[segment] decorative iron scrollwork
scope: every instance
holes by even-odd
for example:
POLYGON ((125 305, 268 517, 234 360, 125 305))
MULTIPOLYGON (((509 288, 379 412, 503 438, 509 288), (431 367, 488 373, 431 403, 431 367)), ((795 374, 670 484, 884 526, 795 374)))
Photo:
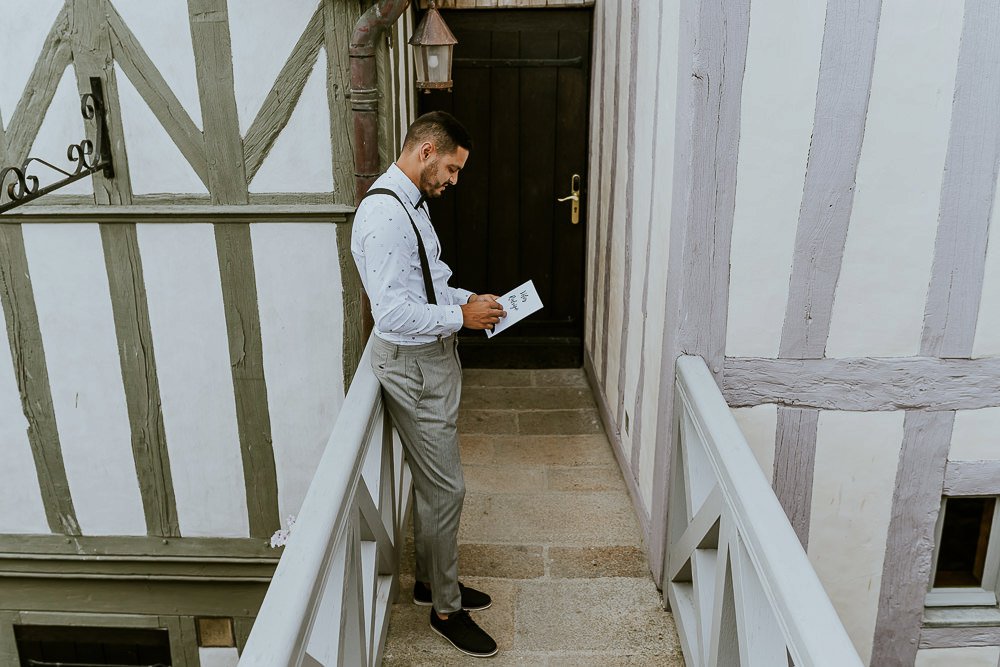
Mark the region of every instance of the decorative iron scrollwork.
POLYGON ((100 78, 90 77, 91 92, 81 95, 81 114, 86 121, 96 119, 96 134, 94 142, 84 137, 78 144, 70 144, 67 149, 67 159, 72 163, 70 172, 39 158, 29 157, 19 166, 10 166, 0 170, 0 185, 13 178, 6 188, 6 193, 11 201, 0 204, 0 213, 4 212, 42 196, 99 171, 103 172, 104 178, 114 178, 114 173, 105 113, 102 83, 100 78), (34 163, 38 163, 67 177, 42 188, 38 177, 28 173, 28 167, 34 163))

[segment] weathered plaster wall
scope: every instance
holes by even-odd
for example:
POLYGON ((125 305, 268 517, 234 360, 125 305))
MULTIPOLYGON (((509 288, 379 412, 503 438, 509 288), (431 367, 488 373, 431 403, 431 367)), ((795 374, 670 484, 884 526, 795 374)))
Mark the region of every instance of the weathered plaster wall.
MULTIPOLYGON (((895 0, 813 3, 773 0, 750 3, 748 24, 743 22, 739 3, 717 5, 689 0, 656 7, 641 1, 599 3, 595 8, 595 53, 588 265, 587 359, 622 466, 647 517, 654 574, 662 498, 658 489, 670 440, 672 360, 653 362, 652 354, 700 353, 723 386, 727 367, 750 386, 780 384, 774 360, 804 360, 796 378, 816 380, 812 397, 783 394, 788 402, 740 401, 734 415, 805 545, 861 653, 874 664, 912 664, 916 651, 935 520, 947 460, 999 460, 1000 408, 993 407, 996 370, 990 364, 959 369, 951 360, 1000 357, 1000 253, 997 249, 997 141, 985 111, 1000 103, 1000 46, 993 30, 1000 13, 992 3, 895 0), (670 128, 671 169, 652 173, 664 156, 647 154, 649 113, 670 128), (654 44, 668 54, 655 87, 648 71, 654 44), (871 374, 860 381, 841 376, 824 358, 871 374), (934 398, 915 402, 901 396, 910 388, 934 398), (976 374, 965 388, 953 390, 966 372, 976 374), (663 11, 664 23, 654 32, 651 15, 663 11), (824 368, 838 373, 839 380, 824 384, 824 368), (656 204, 646 209, 650 183, 656 204), (632 101, 631 81, 641 92, 632 101)), ((928 665, 941 654, 920 653, 928 665)))
MULTIPOLYGON (((9 218, 0 228, 0 287, 7 344, 0 347, 0 428, 10 451, 0 476, 0 535, 63 533, 87 536, 265 538, 300 505, 342 403, 360 341, 351 338, 359 320, 349 249, 349 205, 353 203, 353 141, 346 75, 348 37, 367 1, 349 0, 281 6, 265 2, 174 2, 161 6, 102 0, 86 3, 41 0, 28 7, 13 7, 0 26, 8 72, 0 82, 0 164, 19 162, 28 153, 62 165, 67 146, 84 138, 77 78, 102 75, 115 134, 116 178, 95 188, 89 177, 30 209, 32 217, 9 218)), ((378 43, 381 154, 388 163, 415 112, 412 58, 406 43, 414 25, 412 9, 378 43)))
POLYGON ((634 487, 640 515, 648 517, 653 497, 653 445, 659 417, 659 382, 666 290, 666 255, 668 251, 674 149, 680 2, 623 1, 596 3, 594 24, 590 171, 587 192, 588 239, 586 353, 607 408, 624 474, 634 487))

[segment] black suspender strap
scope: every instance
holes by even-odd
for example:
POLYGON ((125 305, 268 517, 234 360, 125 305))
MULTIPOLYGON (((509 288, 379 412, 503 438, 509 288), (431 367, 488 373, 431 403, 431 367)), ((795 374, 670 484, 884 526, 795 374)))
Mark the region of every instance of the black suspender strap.
POLYGON ((361 200, 373 195, 388 195, 396 199, 402 206, 410 221, 417 239, 418 249, 425 289, 427 295, 428 303, 433 305, 437 305, 435 293, 429 267, 426 251, 420 234, 415 223, 406 206, 397 193, 390 189, 384 188, 373 188, 368 191, 361 200))

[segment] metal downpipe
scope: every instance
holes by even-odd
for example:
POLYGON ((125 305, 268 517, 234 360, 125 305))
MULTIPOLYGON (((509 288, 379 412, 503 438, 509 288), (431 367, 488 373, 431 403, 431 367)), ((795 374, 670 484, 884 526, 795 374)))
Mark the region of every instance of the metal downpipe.
POLYGON ((384 29, 394 24, 409 4, 409 0, 379 0, 360 17, 352 34, 349 48, 351 87, 351 106, 353 114, 354 133, 355 205, 359 204, 362 197, 380 173, 378 153, 378 113, 377 71, 375 63, 376 41, 384 29))

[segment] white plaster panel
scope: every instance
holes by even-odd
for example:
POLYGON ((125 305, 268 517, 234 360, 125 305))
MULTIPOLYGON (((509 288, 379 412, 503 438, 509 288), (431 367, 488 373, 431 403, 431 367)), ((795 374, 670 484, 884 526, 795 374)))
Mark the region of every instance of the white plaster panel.
MULTIPOLYGON (((635 133, 634 146, 627 177, 633 181, 631 245, 630 296, 627 304, 622 297, 623 311, 627 314, 629 326, 625 350, 624 406, 630 422, 634 422, 644 319, 643 288, 647 273, 646 255, 649 244, 654 138, 655 110, 653 106, 657 82, 656 77, 657 60, 653 57, 640 58, 636 62, 636 86, 635 121, 630 131, 635 133)), ((658 9, 655 5, 640 2, 636 29, 639 54, 655 54, 659 37, 658 9)), ((631 451, 631 435, 620 425, 620 430, 629 443, 628 451, 631 451)))
POLYGON ((973 350, 973 357, 1000 356, 1000 195, 995 195, 991 217, 989 236, 987 247, 984 280, 973 350))
POLYGON ((953 460, 993 460, 1000 459, 1000 407, 973 410, 957 411, 948 459, 953 460))
POLYGON ((198 647, 199 657, 201 667, 236 667, 239 661, 239 654, 235 647, 228 648, 214 647, 198 647))
POLYGON ((186 536, 248 537, 249 533, 245 487, 230 364, 227 333, 213 225, 152 223, 136 225, 143 265, 172 478, 181 533, 186 536))
POLYGON ((241 133, 245 135, 277 77, 317 7, 317 2, 305 2, 277 3, 270 0, 240 0, 239 5, 231 4, 229 14, 233 61, 235 93, 241 133))
POLYGON ((9 124, 10 119, 33 69, 41 54, 42 47, 56 17, 64 4, 64 0, 34 0, 30 2, 3 2, 3 19, 0 23, 0 42, 3 46, 4 58, 4 73, 0 81, 0 112, 5 126, 9 124))
POLYGON ((249 186, 250 192, 333 192, 332 153, 329 108, 326 92, 326 63, 325 50, 321 49, 316 64, 308 78, 300 98, 286 126, 278 136, 270 151, 249 186))
POLYGON ((660 37, 663 41, 660 57, 659 103, 655 111, 659 116, 656 129, 654 157, 656 173, 651 206, 652 214, 648 223, 649 227, 649 241, 652 251, 646 279, 649 283, 647 313, 644 323, 646 334, 644 351, 646 363, 642 433, 643 441, 640 445, 639 486, 643 504, 648 511, 652 506, 654 480, 653 475, 656 435, 660 413, 659 407, 660 373, 666 305, 666 281, 671 209, 675 140, 675 115, 678 78, 677 54, 679 45, 680 0, 667 0, 663 7, 663 23, 660 37))
POLYGON ((777 406, 772 404, 765 404, 753 407, 732 409, 733 415, 762 470, 767 480, 773 483, 773 474, 775 450, 777 417, 777 406))
POLYGON ((3 453, 3 463, 0 467, 0 534, 35 533, 49 533, 36 470, 27 434, 28 422, 24 415, 6 332, 3 328, 3 335, 0 339, 0 449, 3 453))
POLYGON ((596 354, 596 341, 592 340, 590 332, 596 315, 591 316, 592 308, 596 314, 596 294, 594 287, 596 273, 598 269, 598 229, 600 217, 599 196, 603 175, 599 166, 600 158, 602 106, 604 82, 604 48, 605 4, 595 5, 593 24, 592 69, 592 78, 590 88, 590 111, 588 133, 588 167, 586 209, 586 245, 584 295, 584 353, 592 359, 596 354))
POLYGON ((53 405, 68 482, 80 528, 85 535, 146 535, 146 526, 131 443, 131 436, 104 255, 98 224, 68 224, 64 225, 24 224, 22 229, 45 354, 53 405))
MULTIPOLYGON (((626 199, 628 182, 633 176, 633 157, 628 150, 628 136, 632 129, 629 125, 628 107, 631 70, 631 4, 623 1, 619 9, 621 13, 621 38, 616 59, 620 67, 618 79, 618 123, 614 130, 611 150, 617 153, 616 173, 610 176, 614 181, 614 189, 609 193, 614 205, 613 233, 610 239, 611 246, 610 265, 604 269, 610 271, 609 290, 605 306, 608 310, 607 324, 604 339, 607 357, 606 393, 609 403, 615 411, 622 398, 618 386, 621 340, 624 323, 624 298, 626 227, 630 208, 635 204, 626 199)), ((633 245, 631 251, 634 259, 636 249, 633 245)))
POLYGON ((968 647, 964 648, 934 649, 919 650, 913 667, 996 667, 1000 661, 1000 647, 968 647))
POLYGON ((341 341, 343 337, 342 295, 335 224, 251 224, 263 348, 263 356, 278 484, 279 509, 282 520, 298 512, 330 434, 344 397, 341 341))
POLYGON ((169 2, 149 3, 130 0, 113 0, 114 6, 174 94, 199 128, 203 125, 198 91, 196 69, 187 2, 169 2))
POLYGON ((128 168, 134 194, 159 193, 198 193, 207 194, 208 190, 120 67, 116 63, 115 68, 118 85, 126 148, 128 157, 128 168))
POLYGON ((952 4, 929 0, 884 0, 882 6, 871 95, 844 260, 833 309, 827 353, 833 357, 864 356, 904 356, 918 354, 937 225, 941 184, 948 139, 963 12, 952 4))
MULTIPOLYGON (((29 153, 30 156, 41 158, 66 171, 72 172, 71 164, 67 157, 67 149, 70 144, 77 144, 87 137, 80 109, 80 99, 73 66, 66 68, 58 85, 54 96, 29 153)), ((42 165, 35 164, 29 167, 29 173, 39 176, 41 188, 66 177, 42 165)), ((86 177, 59 189, 60 194, 93 194, 92 178, 86 177)))
POLYGON ((751 6, 748 48, 741 104, 741 124, 732 243, 730 289, 726 352, 732 356, 777 357, 786 306, 795 238, 813 124, 826 3, 789 0, 754 0, 751 6))
POLYGON ((861 413, 823 411, 819 418, 808 555, 847 631, 866 665, 871 655, 893 490, 903 431, 903 412, 861 413))

